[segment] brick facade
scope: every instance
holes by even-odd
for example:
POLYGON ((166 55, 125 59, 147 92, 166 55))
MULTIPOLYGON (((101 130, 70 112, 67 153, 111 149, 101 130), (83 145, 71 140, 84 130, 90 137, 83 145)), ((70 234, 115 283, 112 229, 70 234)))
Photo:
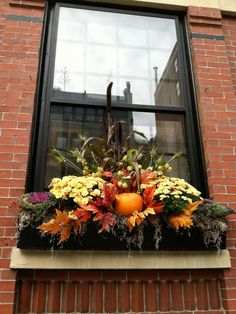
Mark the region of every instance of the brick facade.
MULTIPOLYGON (((229 313, 236 313, 236 254, 235 245, 236 231, 235 216, 231 218, 227 244, 232 258, 232 269, 224 271, 124 271, 20 271, 16 272, 9 269, 11 247, 15 246, 17 209, 13 206, 7 207, 24 191, 32 121, 44 10, 43 2, 39 0, 0 0, 0 135, 0 266, 0 313, 8 314, 15 313, 71 313, 76 311, 80 313, 128 313, 132 312, 163 313, 210 313, 214 314, 229 313)), ((224 203, 236 209, 236 78, 236 18, 222 15, 220 10, 207 8, 189 7, 187 14, 188 28, 199 115, 210 194, 214 200, 224 203)))

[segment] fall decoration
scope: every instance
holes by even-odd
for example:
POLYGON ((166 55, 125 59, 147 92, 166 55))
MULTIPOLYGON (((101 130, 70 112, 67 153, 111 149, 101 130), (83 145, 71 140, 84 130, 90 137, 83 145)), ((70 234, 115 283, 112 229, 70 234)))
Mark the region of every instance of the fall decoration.
POLYGON ((135 134, 146 140, 144 133, 133 130, 128 136, 122 137, 122 127, 126 123, 122 121, 111 121, 109 100, 108 102, 107 113, 106 138, 100 138, 79 136, 80 146, 64 154, 54 147, 50 150, 58 163, 67 163, 71 168, 72 175, 67 175, 61 178, 53 178, 49 186, 50 192, 24 194, 20 199, 20 212, 18 224, 20 232, 28 226, 34 226, 35 230, 40 231, 42 237, 48 235, 52 241, 52 247, 55 242, 62 245, 71 238, 79 239, 81 245, 87 247, 83 240, 93 226, 97 233, 102 235, 105 242, 108 235, 126 243, 127 248, 131 249, 135 248, 142 249, 146 229, 151 233, 154 247, 158 250, 162 239, 164 229, 174 230, 176 235, 190 236, 193 230, 199 230, 206 246, 214 247, 220 249, 222 238, 227 229, 227 221, 226 216, 232 213, 231 209, 203 198, 198 190, 183 179, 169 176, 172 161, 180 156, 178 152, 169 157, 158 153, 156 144, 152 141, 145 141, 146 145, 138 147, 131 146, 135 134))
POLYGON ((117 195, 116 194, 115 203, 115 209, 118 213, 119 214, 123 216, 128 216, 132 215, 135 211, 140 212, 142 211, 143 207, 143 201, 142 197, 138 194, 136 193, 122 193, 117 195))

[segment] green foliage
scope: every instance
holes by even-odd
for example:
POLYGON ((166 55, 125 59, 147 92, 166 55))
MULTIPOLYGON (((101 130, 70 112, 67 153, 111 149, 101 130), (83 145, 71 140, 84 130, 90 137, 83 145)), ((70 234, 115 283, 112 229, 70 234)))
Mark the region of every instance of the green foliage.
POLYGON ((162 202, 164 205, 166 215, 167 214, 178 214, 180 213, 186 208, 187 202, 180 198, 179 199, 175 198, 169 198, 162 201, 162 202))

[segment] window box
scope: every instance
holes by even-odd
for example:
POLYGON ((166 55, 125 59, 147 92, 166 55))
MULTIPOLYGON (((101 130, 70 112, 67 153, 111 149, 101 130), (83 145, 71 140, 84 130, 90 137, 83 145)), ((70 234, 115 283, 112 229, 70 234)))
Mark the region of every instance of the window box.
MULTIPOLYGON (((59 250, 122 250, 128 250, 127 246, 125 241, 121 241, 117 238, 109 234, 104 235, 98 234, 94 226, 90 225, 85 236, 75 238, 72 234, 69 240, 62 244, 57 244, 58 238, 53 241, 49 235, 42 236, 41 232, 35 228, 31 226, 28 227, 18 233, 17 244, 17 248, 24 249, 39 249, 48 250, 52 249, 59 250)), ((163 228, 162 233, 162 239, 159 246, 159 251, 194 251, 217 250, 213 244, 206 246, 199 230, 195 228, 191 230, 191 234, 186 231, 179 233, 169 228, 163 228)), ((156 250, 153 241, 153 230, 147 227, 144 233, 144 241, 141 249, 145 251, 156 250)), ((219 249, 226 249, 226 234, 222 235, 222 240, 219 249)), ((139 250, 136 248, 130 248, 133 250, 139 250)))

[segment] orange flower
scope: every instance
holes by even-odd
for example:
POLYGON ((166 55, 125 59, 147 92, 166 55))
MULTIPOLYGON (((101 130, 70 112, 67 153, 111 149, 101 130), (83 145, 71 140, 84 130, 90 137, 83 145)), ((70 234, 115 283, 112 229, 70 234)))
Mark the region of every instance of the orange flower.
POLYGON ((176 215, 171 215, 170 214, 169 219, 173 226, 178 230, 179 230, 180 227, 186 228, 190 228, 193 224, 192 220, 190 215, 183 213, 182 214, 176 215))

